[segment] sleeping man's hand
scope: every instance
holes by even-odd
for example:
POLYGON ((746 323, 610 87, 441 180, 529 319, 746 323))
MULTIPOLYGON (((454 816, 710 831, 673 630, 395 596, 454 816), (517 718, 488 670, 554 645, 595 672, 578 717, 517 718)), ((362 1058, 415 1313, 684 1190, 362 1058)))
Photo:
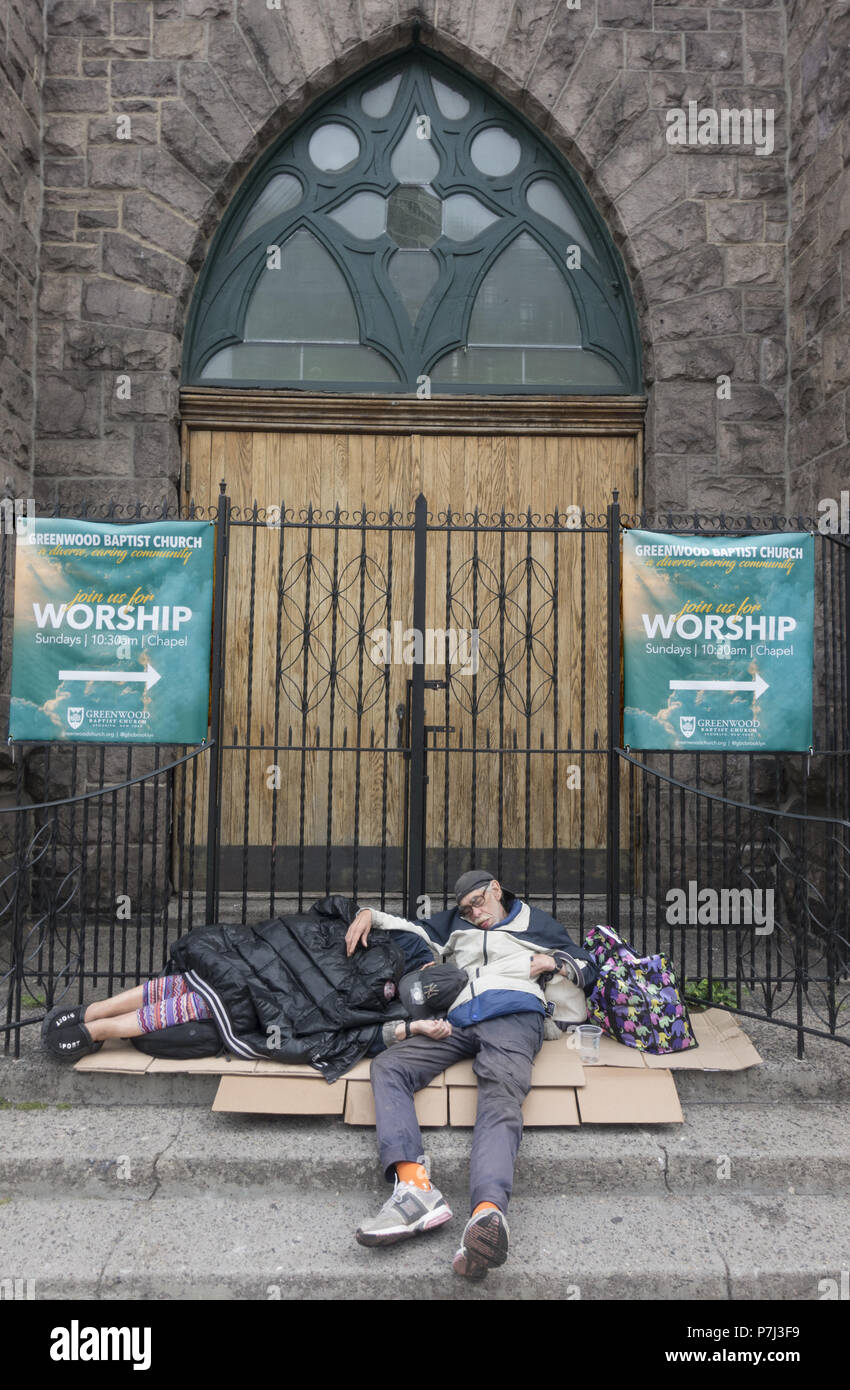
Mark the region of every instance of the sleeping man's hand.
POLYGON ((450 1036, 452 1032, 452 1025, 445 1019, 420 1019, 411 1023, 411 1034, 424 1036, 437 1040, 450 1036))
POLYGON ((359 911, 351 923, 346 933, 346 955, 350 958, 359 943, 365 947, 368 943, 368 938, 372 924, 372 914, 370 909, 364 908, 359 911))

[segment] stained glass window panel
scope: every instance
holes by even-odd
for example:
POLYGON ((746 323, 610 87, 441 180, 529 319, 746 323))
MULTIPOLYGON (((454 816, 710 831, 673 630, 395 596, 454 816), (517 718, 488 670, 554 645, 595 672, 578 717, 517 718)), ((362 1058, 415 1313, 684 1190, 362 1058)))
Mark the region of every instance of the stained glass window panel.
POLYGON ((373 118, 380 118, 386 116, 392 109, 401 79, 401 74, 397 74, 375 87, 371 88, 362 95, 361 104, 364 113, 373 118))
POLYGON ((362 192, 355 195, 328 215, 360 239, 374 239, 384 231, 386 222, 386 200, 378 194, 371 192, 362 192))
POLYGON ((435 365, 431 373, 432 382, 442 384, 462 384, 470 386, 484 386, 493 385, 508 386, 521 384, 522 378, 522 349, 471 347, 452 352, 435 365))
POLYGON ((245 339, 359 341, 359 330, 353 299, 345 278, 329 253, 316 238, 302 228, 281 247, 281 266, 276 269, 264 269, 251 296, 245 323, 245 339))
POLYGON ((553 181, 544 179, 537 179, 529 187, 526 195, 530 207, 551 222, 562 229, 573 241, 584 249, 592 253, 586 237, 575 214, 561 191, 553 181))
POLYGON ((398 251, 391 258, 388 270, 389 277, 399 295, 411 320, 414 324, 421 308, 439 277, 439 265, 435 257, 428 251, 398 251))
POLYGON ((428 248, 441 236, 442 222, 442 205, 439 199, 422 189, 415 187, 403 187, 395 190, 389 200, 387 227, 388 233, 397 246, 405 248, 428 248))
POLYGON ((437 103, 442 114, 449 119, 460 119, 467 115, 470 109, 470 103, 464 95, 440 81, 435 77, 431 77, 432 85, 437 103))
POLYGON ((521 152, 520 142, 501 127, 491 127, 478 134, 473 140, 470 151, 473 163, 480 172, 492 177, 503 176, 513 171, 519 163, 521 152))
POLYGON ((362 346, 341 346, 305 344, 303 350, 303 379, 361 383, 397 383, 398 376, 385 358, 375 350, 362 346))
POLYGON ((301 374, 301 346, 291 344, 247 343, 227 348, 214 355, 202 371, 202 378, 242 380, 273 380, 299 379, 301 374))
POLYGON ((439 175, 440 168, 440 159, 431 139, 420 136, 417 132, 426 128, 418 123, 418 115, 414 115, 403 136, 392 153, 391 168, 394 176, 401 184, 428 184, 439 175))
POLYGON ((234 244, 238 244, 259 228, 279 214, 285 212, 294 207, 302 200, 302 188, 298 179, 291 175, 283 173, 275 176, 271 179, 255 202, 238 235, 234 244))
POLYGON ((585 386, 589 389, 605 386, 621 386, 622 382, 619 374, 608 360, 591 350, 575 348, 543 349, 529 349, 524 352, 524 384, 543 386, 585 386))
POLYGON ((443 205, 443 229, 446 236, 455 241, 466 241, 472 239, 498 219, 497 215, 492 212, 474 196, 466 194, 454 194, 446 198, 443 205))
POLYGON ((554 263, 546 251, 528 233, 523 233, 502 253, 483 281, 475 301, 470 323, 468 339, 470 344, 580 344, 580 326, 572 297, 565 280, 565 275, 554 263))
POLYGON ((491 385, 511 387, 554 387, 564 390, 576 387, 589 390, 623 386, 622 378, 610 362, 595 352, 578 348, 509 348, 472 346, 449 353, 435 365, 430 375, 434 384, 461 384, 473 388, 484 388, 491 385))
POLYGON ((311 136, 308 149, 310 157, 318 169, 328 172, 340 172, 352 166, 357 160, 360 150, 360 143, 357 137, 349 127, 336 123, 329 123, 319 127, 311 136))

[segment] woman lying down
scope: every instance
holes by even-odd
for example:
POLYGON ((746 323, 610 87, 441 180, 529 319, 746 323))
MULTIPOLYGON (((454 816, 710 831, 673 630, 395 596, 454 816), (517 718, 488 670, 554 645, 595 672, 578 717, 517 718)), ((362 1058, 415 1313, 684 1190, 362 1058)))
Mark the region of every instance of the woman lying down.
POLYGON ((99 1049, 107 1039, 131 1039, 143 1051, 159 1056, 194 1057, 214 1055, 225 1049, 234 1056, 311 1064, 332 1082, 362 1058, 415 1034, 442 1040, 452 1031, 444 1015, 467 982, 464 970, 434 963, 433 954, 414 933, 374 931, 367 949, 348 954, 345 935, 358 910, 356 902, 336 895, 316 902, 311 908, 258 924, 214 925, 194 929, 173 943, 166 974, 97 1002, 52 1008, 43 1021, 43 1043, 56 1057, 73 1061, 99 1049))
MULTIPOLYGON (((42 1026, 42 1037, 48 1049, 61 1058, 74 1061, 99 1049, 107 1039, 130 1039, 194 1021, 212 1019, 213 1015, 203 996, 194 990, 184 975, 174 974, 155 978, 133 988, 88 1005, 58 1006, 48 1013, 42 1026)), ((467 983, 465 973, 452 966, 433 965, 404 975, 399 984, 399 997, 409 1012, 406 1019, 389 1021, 381 1026, 367 1053, 372 1056, 394 1042, 418 1035, 439 1039, 451 1035, 451 1026, 445 1017, 434 1015, 444 1013, 467 983), (429 969, 429 983, 435 986, 425 1000, 421 975, 429 969)))

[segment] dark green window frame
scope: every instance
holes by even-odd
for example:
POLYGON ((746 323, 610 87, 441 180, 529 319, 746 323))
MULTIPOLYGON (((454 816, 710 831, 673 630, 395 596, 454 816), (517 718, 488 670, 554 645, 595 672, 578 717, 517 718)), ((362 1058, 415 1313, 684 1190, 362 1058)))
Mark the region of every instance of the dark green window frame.
MULTIPOLYGON (((599 363, 605 384, 594 382, 590 358, 591 381, 433 381, 432 394, 640 394, 643 388, 636 317, 628 283, 619 256, 584 186, 569 165, 524 119, 479 85, 418 47, 372 68, 323 101, 282 138, 249 176, 222 220, 196 288, 187 328, 183 381, 186 385, 277 388, 387 395, 414 393, 451 353, 465 351, 478 290, 504 251, 520 237, 533 238, 564 277, 579 325, 579 349, 599 363), (208 363, 225 348, 241 346, 252 293, 267 269, 267 248, 280 247, 303 228, 331 255, 350 291, 361 344, 387 361, 398 380, 331 380, 323 378, 203 375, 208 363), (440 170, 429 182, 420 209, 427 238, 431 194, 442 200, 460 193, 472 197, 497 219, 465 241, 439 235, 428 248, 439 269, 413 323, 390 274, 390 262, 401 247, 385 230, 369 239, 360 239, 329 215, 365 191, 387 199, 400 186, 390 167, 394 151, 416 115, 430 119, 430 139, 440 159, 440 170), (329 123, 351 129, 360 147, 354 163, 339 172, 318 170, 308 152, 313 135, 329 123), (469 152, 477 136, 489 128, 499 129, 520 143, 519 163, 505 175, 489 176, 476 168, 469 152), (239 238, 254 206, 273 178, 282 174, 295 178, 303 190, 300 200, 239 238), (541 177, 557 185, 582 233, 581 241, 529 206, 526 190, 541 177), (362 108, 361 97, 398 73, 400 81, 389 115, 370 118, 362 108), (432 76, 466 100, 469 110, 459 118, 444 117, 435 97, 432 76), (580 244, 580 268, 568 268, 568 247, 580 244)), ((541 346, 564 357, 564 344, 541 346)), ((396 222, 408 209, 396 198, 396 222)), ((534 346, 504 343, 518 354, 534 346)), ((418 195, 412 195, 410 214, 415 216, 418 195)))

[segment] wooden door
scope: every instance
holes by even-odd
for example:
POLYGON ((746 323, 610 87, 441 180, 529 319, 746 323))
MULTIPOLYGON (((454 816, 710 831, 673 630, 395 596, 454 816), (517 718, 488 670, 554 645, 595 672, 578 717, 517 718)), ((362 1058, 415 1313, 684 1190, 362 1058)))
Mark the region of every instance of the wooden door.
MULTIPOLYGON (((561 857, 560 883, 583 872, 605 844, 607 573, 605 509, 617 487, 624 512, 635 512, 641 436, 634 413, 618 433, 614 422, 598 432, 533 431, 526 428, 488 428, 484 414, 461 431, 455 408, 442 433, 435 401, 427 413, 408 410, 400 428, 343 427, 344 411, 323 431, 318 416, 304 428, 186 427, 185 443, 192 497, 198 505, 215 505, 222 479, 233 505, 243 510, 230 532, 223 795, 221 807, 222 887, 266 887, 272 859, 277 887, 361 889, 400 891, 405 820, 405 724, 413 618, 413 535, 409 525, 418 493, 425 494, 433 522, 428 538, 426 639, 426 724, 430 727, 426 829, 429 874, 447 878, 474 853, 499 854, 507 882, 536 872, 555 848, 561 857), (294 529, 263 524, 279 506, 313 524, 294 529), (385 631, 385 661, 374 660, 378 631, 385 631), (472 631, 478 631, 477 670, 469 657, 472 631), (391 509, 398 515, 394 528, 379 529, 391 509), (454 632, 458 659, 445 671, 454 632), (245 524, 257 504, 259 524, 245 524)), ((205 839, 206 807, 199 796, 195 838, 205 839)))

